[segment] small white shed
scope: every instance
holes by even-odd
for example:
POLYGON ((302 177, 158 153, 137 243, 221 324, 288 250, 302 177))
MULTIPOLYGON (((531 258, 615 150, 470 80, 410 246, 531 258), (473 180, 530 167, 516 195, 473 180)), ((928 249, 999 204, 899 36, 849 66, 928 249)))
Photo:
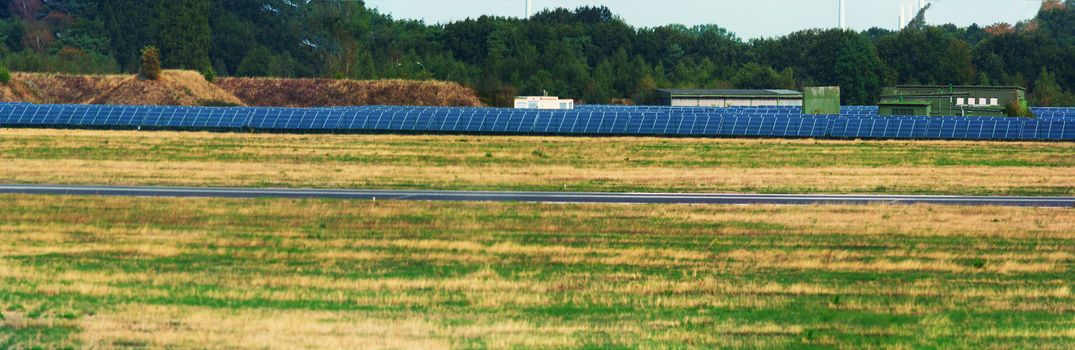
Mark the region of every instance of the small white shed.
POLYGON ((515 98, 514 108, 519 109, 541 109, 564 110, 570 110, 574 108, 574 101, 570 99, 562 99, 552 96, 520 96, 515 98))

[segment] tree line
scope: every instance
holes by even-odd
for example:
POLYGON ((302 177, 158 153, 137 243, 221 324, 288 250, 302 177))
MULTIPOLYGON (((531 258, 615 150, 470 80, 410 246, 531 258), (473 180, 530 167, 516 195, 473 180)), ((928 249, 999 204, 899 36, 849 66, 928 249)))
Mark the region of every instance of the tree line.
POLYGON ((474 88, 488 105, 506 105, 514 95, 550 94, 579 99, 588 103, 652 102, 655 88, 795 88, 824 85, 841 85, 844 104, 872 104, 878 101, 883 86, 899 84, 945 84, 1019 85, 1028 88, 1036 105, 1075 105, 1075 0, 1047 2, 1035 17, 1018 23, 983 26, 926 25, 926 8, 901 32, 875 28, 860 32, 827 29, 806 30, 771 38, 744 40, 719 25, 632 27, 604 7, 545 10, 528 19, 486 16, 437 25, 397 19, 365 6, 362 1, 326 0, 0 0, 0 64, 12 70, 81 73, 138 72, 143 47, 157 47, 164 68, 192 69, 221 76, 280 77, 319 77, 345 79, 434 79, 455 81, 474 88))

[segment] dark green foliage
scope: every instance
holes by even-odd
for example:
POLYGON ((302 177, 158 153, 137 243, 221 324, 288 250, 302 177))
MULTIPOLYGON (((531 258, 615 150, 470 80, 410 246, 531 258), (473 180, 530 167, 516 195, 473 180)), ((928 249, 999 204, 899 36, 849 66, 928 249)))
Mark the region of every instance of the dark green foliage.
POLYGON ((841 87, 841 102, 846 105, 855 105, 872 104, 879 99, 883 83, 883 67, 874 49, 865 37, 851 32, 840 31, 840 41, 835 70, 836 74, 835 79, 822 83, 826 85, 834 84, 841 87))
POLYGON ((129 71, 136 71, 140 64, 140 50, 145 46, 153 43, 157 33, 157 27, 155 23, 156 11, 153 6, 154 2, 148 1, 104 0, 98 0, 98 10, 95 14, 103 21, 104 35, 108 36, 112 44, 111 51, 112 55, 123 69, 129 71))
POLYGON ((156 2, 158 15, 156 25, 158 29, 156 42, 163 55, 162 65, 167 68, 203 70, 211 66, 209 53, 211 29, 209 20, 210 12, 210 0, 171 0, 156 2))
POLYGON ((899 82, 918 84, 952 84, 959 85, 972 83, 976 76, 973 60, 973 48, 966 42, 951 36, 938 27, 931 27, 921 30, 906 30, 880 39, 877 44, 878 51, 887 66, 895 70, 899 82))
POLYGON ((736 88, 749 89, 771 89, 775 88, 786 89, 792 89, 796 88, 792 68, 785 68, 783 72, 778 72, 770 67, 764 67, 759 64, 754 62, 750 62, 743 66, 739 71, 732 79, 732 83, 736 88))
POLYGON ((140 74, 141 78, 148 80, 159 80, 161 73, 161 59, 159 50, 153 46, 148 46, 143 48, 141 57, 142 59, 140 74))
POLYGON ((1037 78, 1033 89, 1032 100, 1036 106, 1070 106, 1075 104, 1075 93, 1068 91, 1064 91, 1057 80, 1056 73, 1050 71, 1046 68, 1042 68, 1041 75, 1037 78))
POLYGON ((12 77, 10 71, 5 67, 0 66, 0 83, 4 84, 8 84, 10 81, 12 77))
POLYGON ((269 49, 265 47, 258 47, 248 52, 238 67, 237 75, 249 77, 259 77, 266 76, 281 75, 279 70, 280 64, 277 57, 275 57, 269 49))
POLYGON ((14 71, 32 71, 83 74, 97 74, 114 73, 119 69, 117 63, 110 56, 93 53, 86 53, 75 55, 51 55, 43 53, 37 53, 29 50, 25 50, 16 53, 0 56, 0 64, 14 71))
POLYGON ((1063 93, 1056 79, 1055 73, 1051 73, 1045 68, 1043 68, 1035 86, 1034 91, 1033 99, 1036 104, 1042 106, 1050 106, 1054 105, 1063 93))
POLYGON ((208 68, 201 72, 205 80, 211 83, 215 80, 216 77, 216 73, 213 67, 208 67, 208 68))
POLYGON ((27 13, 0 6, 0 62, 15 70, 84 73, 140 72, 141 49, 149 44, 159 47, 163 66, 241 76, 437 79, 455 81, 474 88, 486 103, 506 106, 515 94, 551 94, 602 104, 631 98, 637 103, 653 102, 653 88, 790 88, 821 85, 841 85, 845 104, 875 104, 881 86, 896 84, 985 84, 1025 86, 1035 95, 1060 97, 1047 99, 1051 105, 1072 103, 1063 92, 1075 89, 1075 10, 1071 6, 1040 11, 1036 18, 999 31, 978 26, 927 25, 923 9, 906 29, 898 32, 875 28, 859 33, 831 30, 806 30, 779 37, 745 41, 717 25, 686 26, 673 24, 651 28, 632 28, 604 6, 542 11, 528 20, 486 16, 439 25, 395 19, 369 8, 362 1, 236 1, 214 0, 138 1, 123 0, 51 0, 27 13), (1042 67, 1047 68, 1061 93, 1035 90, 1053 88, 1052 80, 1040 84, 1042 67))

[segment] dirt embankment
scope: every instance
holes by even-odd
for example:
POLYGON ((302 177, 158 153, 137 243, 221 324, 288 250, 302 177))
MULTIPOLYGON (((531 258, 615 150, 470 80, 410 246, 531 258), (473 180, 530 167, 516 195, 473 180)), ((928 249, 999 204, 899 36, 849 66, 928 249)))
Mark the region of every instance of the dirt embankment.
POLYGON ((301 107, 324 106, 378 105, 467 106, 481 106, 473 90, 452 82, 391 80, 375 81, 362 81, 319 79, 221 78, 214 83, 207 82, 201 74, 193 71, 165 70, 158 81, 141 80, 136 75, 77 75, 38 73, 14 73, 9 84, 0 84, 0 101, 63 104, 183 105, 235 105, 301 107))
POLYGON ((161 79, 154 81, 142 80, 134 75, 75 75, 36 73, 14 73, 10 83, 0 88, 0 96, 4 101, 61 104, 117 104, 140 105, 201 105, 209 103, 240 105, 241 101, 231 94, 208 82, 198 72, 173 70, 162 71, 161 79))
POLYGON ((481 106, 474 90, 453 82, 394 80, 372 80, 368 81, 348 80, 316 79, 230 78, 219 78, 215 84, 232 93, 249 106, 276 106, 299 107, 323 106, 379 105, 459 106, 481 106))
POLYGON ((128 77, 112 88, 97 96, 87 103, 96 104, 110 104, 133 105, 147 104, 156 105, 196 105, 217 104, 242 105, 241 101, 230 93, 206 81, 201 74, 191 71, 165 71, 159 80, 153 81, 141 80, 133 76, 128 77))

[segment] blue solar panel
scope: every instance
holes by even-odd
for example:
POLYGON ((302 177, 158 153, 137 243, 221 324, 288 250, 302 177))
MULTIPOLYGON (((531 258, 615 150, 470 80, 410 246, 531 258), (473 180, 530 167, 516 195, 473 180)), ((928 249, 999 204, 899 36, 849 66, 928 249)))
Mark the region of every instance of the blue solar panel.
POLYGON ((666 135, 687 136, 833 137, 838 138, 921 139, 1075 140, 1075 108, 1034 108, 1035 118, 891 116, 879 117, 875 106, 843 106, 839 116, 818 116, 802 115, 797 107, 733 107, 727 108, 639 106, 582 106, 572 111, 382 106, 306 108, 247 107, 227 108, 155 106, 40 105, 20 103, 0 103, 0 126, 29 127, 161 128, 172 129, 263 130, 267 131, 434 132, 512 134, 666 135))

